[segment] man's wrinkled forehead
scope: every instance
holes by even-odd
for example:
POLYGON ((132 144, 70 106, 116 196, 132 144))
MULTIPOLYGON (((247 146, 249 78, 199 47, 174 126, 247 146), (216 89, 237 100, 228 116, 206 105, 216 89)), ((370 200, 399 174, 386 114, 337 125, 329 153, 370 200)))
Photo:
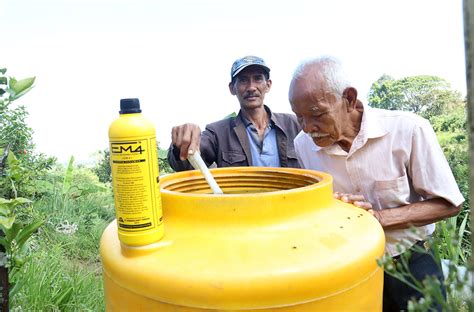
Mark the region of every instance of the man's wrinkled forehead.
POLYGON ((293 81, 290 89, 289 96, 289 100, 291 103, 296 102, 306 102, 317 103, 325 100, 327 95, 329 95, 329 91, 327 84, 324 80, 316 79, 315 75, 310 75, 293 81))

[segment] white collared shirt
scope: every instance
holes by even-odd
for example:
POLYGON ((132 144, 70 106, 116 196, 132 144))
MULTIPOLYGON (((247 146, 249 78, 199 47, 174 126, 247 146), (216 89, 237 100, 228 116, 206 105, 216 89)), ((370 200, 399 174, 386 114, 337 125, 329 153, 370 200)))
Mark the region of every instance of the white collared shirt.
MULTIPOLYGON (((336 144, 324 148, 318 147, 306 133, 300 132, 294 141, 296 154, 303 168, 327 172, 333 176, 334 191, 353 194, 362 194, 375 210, 393 208, 435 197, 442 197, 457 207, 464 201, 447 161, 437 140, 436 135, 428 121, 414 114, 406 112, 375 109, 364 105, 361 127, 348 153, 336 144)), ((396 249, 396 244, 402 244, 402 251, 412 245, 418 240, 422 240, 434 232, 434 224, 419 227, 416 234, 411 229, 395 230, 385 230, 386 242, 386 250, 392 257, 402 253, 396 249)))

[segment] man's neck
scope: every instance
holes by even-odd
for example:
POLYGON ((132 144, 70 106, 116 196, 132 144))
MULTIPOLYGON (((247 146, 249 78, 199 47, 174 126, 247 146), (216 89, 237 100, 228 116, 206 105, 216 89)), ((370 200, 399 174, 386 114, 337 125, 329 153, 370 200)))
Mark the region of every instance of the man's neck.
POLYGON ((242 109, 242 113, 244 117, 254 124, 257 129, 257 130, 264 129, 268 125, 269 121, 269 117, 267 112, 263 106, 258 108, 252 109, 242 109))
POLYGON ((267 112, 263 106, 260 106, 262 107, 251 109, 242 109, 242 113, 244 117, 248 119, 255 127, 260 138, 263 139, 264 134, 265 130, 269 123, 269 116, 267 112))

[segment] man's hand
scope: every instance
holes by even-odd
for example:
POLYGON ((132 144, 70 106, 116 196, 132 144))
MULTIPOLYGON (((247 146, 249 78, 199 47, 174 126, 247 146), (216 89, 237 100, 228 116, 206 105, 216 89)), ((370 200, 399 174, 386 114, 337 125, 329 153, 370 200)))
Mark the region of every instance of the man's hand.
POLYGON ((195 151, 199 151, 201 131, 198 125, 190 123, 187 123, 182 125, 173 127, 172 130, 172 144, 176 146, 180 151, 180 160, 186 160, 189 154, 193 154, 195 151))
POLYGON ((383 225, 383 218, 381 212, 382 211, 377 211, 372 209, 372 207, 371 203, 366 201, 363 195, 358 195, 343 193, 336 192, 333 194, 334 198, 338 199, 344 202, 352 204, 356 206, 365 210, 374 216, 379 222, 379 223, 383 225))
POLYGON ((347 203, 353 204, 353 205, 366 210, 372 214, 374 214, 372 210, 372 206, 371 203, 366 201, 363 195, 358 195, 343 193, 335 192, 333 197, 347 203))

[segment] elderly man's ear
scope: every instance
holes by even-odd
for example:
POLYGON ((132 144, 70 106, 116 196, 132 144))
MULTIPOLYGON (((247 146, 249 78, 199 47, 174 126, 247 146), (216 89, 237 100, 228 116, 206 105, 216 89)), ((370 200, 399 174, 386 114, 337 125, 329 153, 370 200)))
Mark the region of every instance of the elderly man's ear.
POLYGON ((357 101, 357 90, 353 87, 347 87, 343 92, 343 99, 347 101, 346 103, 347 105, 347 111, 350 112, 355 109, 357 101))

